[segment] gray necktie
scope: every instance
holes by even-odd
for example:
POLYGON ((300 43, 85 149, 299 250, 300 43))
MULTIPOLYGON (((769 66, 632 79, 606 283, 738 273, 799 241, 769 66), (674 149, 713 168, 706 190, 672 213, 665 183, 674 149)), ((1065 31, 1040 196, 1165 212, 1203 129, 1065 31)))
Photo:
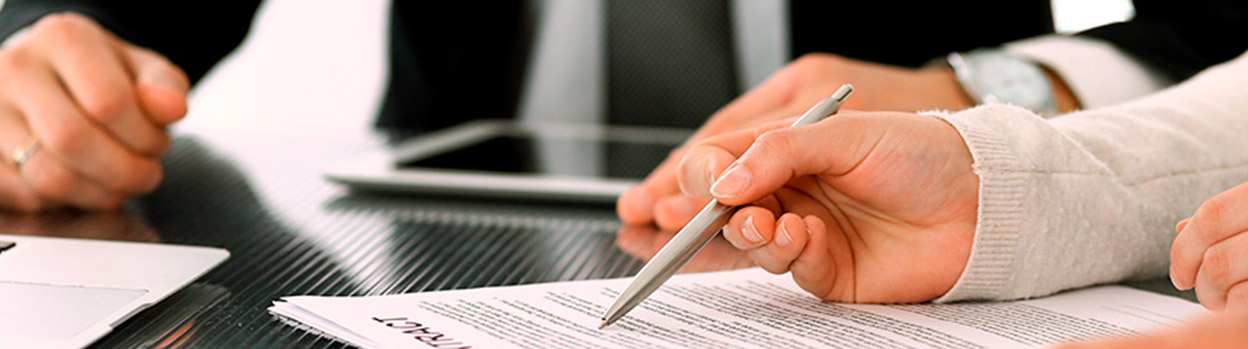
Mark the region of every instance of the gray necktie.
POLYGON ((701 125, 712 113, 735 97, 737 89, 727 0, 605 0, 607 31, 607 101, 608 119, 612 124, 693 127, 701 125))

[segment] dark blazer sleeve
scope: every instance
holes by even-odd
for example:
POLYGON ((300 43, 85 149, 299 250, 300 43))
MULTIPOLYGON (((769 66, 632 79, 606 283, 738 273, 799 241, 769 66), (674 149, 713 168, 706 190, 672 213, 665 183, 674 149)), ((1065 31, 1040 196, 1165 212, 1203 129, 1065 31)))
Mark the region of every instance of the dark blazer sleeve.
POLYGON ((215 64, 238 46, 246 35, 259 4, 260 0, 189 1, 173 0, 132 0, 128 1, 72 0, 6 0, 0 14, 0 38, 7 38, 15 32, 31 25, 46 15, 61 12, 74 12, 88 16, 123 39, 139 46, 151 49, 164 55, 186 72, 193 83, 197 81, 215 64))
POLYGON ((1113 44, 1144 62, 1175 81, 1182 81, 1211 66, 1231 59, 1248 49, 1248 0, 1198 0, 1190 1, 1150 0, 1134 0, 1135 16, 1131 20, 1095 28, 1079 34, 1104 40, 1113 44))

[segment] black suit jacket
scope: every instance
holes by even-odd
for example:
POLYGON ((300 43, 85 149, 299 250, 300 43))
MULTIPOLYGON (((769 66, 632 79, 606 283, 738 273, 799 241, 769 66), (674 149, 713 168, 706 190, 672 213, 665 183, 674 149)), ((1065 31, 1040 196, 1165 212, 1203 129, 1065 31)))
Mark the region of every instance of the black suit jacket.
MULTIPOLYGON (((435 2, 395 0, 391 7, 390 64, 389 84, 378 126, 421 130, 436 129, 472 119, 510 117, 514 114, 532 34, 531 9, 522 1, 495 3, 486 6, 471 2, 435 2), (468 110, 481 110, 479 114, 463 115, 468 110)), ((793 0, 790 6, 793 57, 810 52, 828 52, 855 58, 903 66, 916 66, 952 51, 1000 45, 1005 42, 1053 32, 1048 0, 924 2, 793 0)), ((195 82, 245 37, 260 0, 183 1, 153 0, 109 1, 93 0, 8 0, 0 14, 0 37, 5 37, 50 13, 72 11, 86 14, 128 41, 161 52, 184 69, 195 82)), ((1114 44, 1176 80, 1184 79, 1207 67, 1230 59, 1248 48, 1248 0, 1207 0, 1180 2, 1157 0, 1137 0, 1135 18, 1128 22, 1108 25, 1082 33, 1114 44)))

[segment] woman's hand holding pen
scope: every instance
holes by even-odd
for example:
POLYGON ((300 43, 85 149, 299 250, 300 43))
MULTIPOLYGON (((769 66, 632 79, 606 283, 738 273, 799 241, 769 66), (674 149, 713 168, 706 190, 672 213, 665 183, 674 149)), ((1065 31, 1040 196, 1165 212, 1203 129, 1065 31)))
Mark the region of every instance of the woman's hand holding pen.
POLYGON ((955 284, 968 260, 977 218, 978 177, 971 172, 972 157, 955 128, 935 118, 894 112, 862 113, 846 112, 812 125, 788 129, 784 121, 707 138, 691 146, 676 171, 682 191, 691 197, 714 198, 727 205, 748 205, 733 215, 723 234, 736 247, 746 251, 756 263, 772 273, 791 272, 798 285, 822 299, 849 302, 917 302, 930 300, 947 292, 955 284))

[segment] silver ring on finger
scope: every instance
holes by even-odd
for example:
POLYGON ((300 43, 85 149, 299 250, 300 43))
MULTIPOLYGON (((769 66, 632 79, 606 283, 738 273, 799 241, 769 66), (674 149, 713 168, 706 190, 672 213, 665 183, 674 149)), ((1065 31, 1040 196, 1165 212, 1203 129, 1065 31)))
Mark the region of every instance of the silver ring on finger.
POLYGON ((13 151, 14 165, 20 170, 23 165, 41 148, 41 141, 36 137, 32 135, 20 146, 13 151))

